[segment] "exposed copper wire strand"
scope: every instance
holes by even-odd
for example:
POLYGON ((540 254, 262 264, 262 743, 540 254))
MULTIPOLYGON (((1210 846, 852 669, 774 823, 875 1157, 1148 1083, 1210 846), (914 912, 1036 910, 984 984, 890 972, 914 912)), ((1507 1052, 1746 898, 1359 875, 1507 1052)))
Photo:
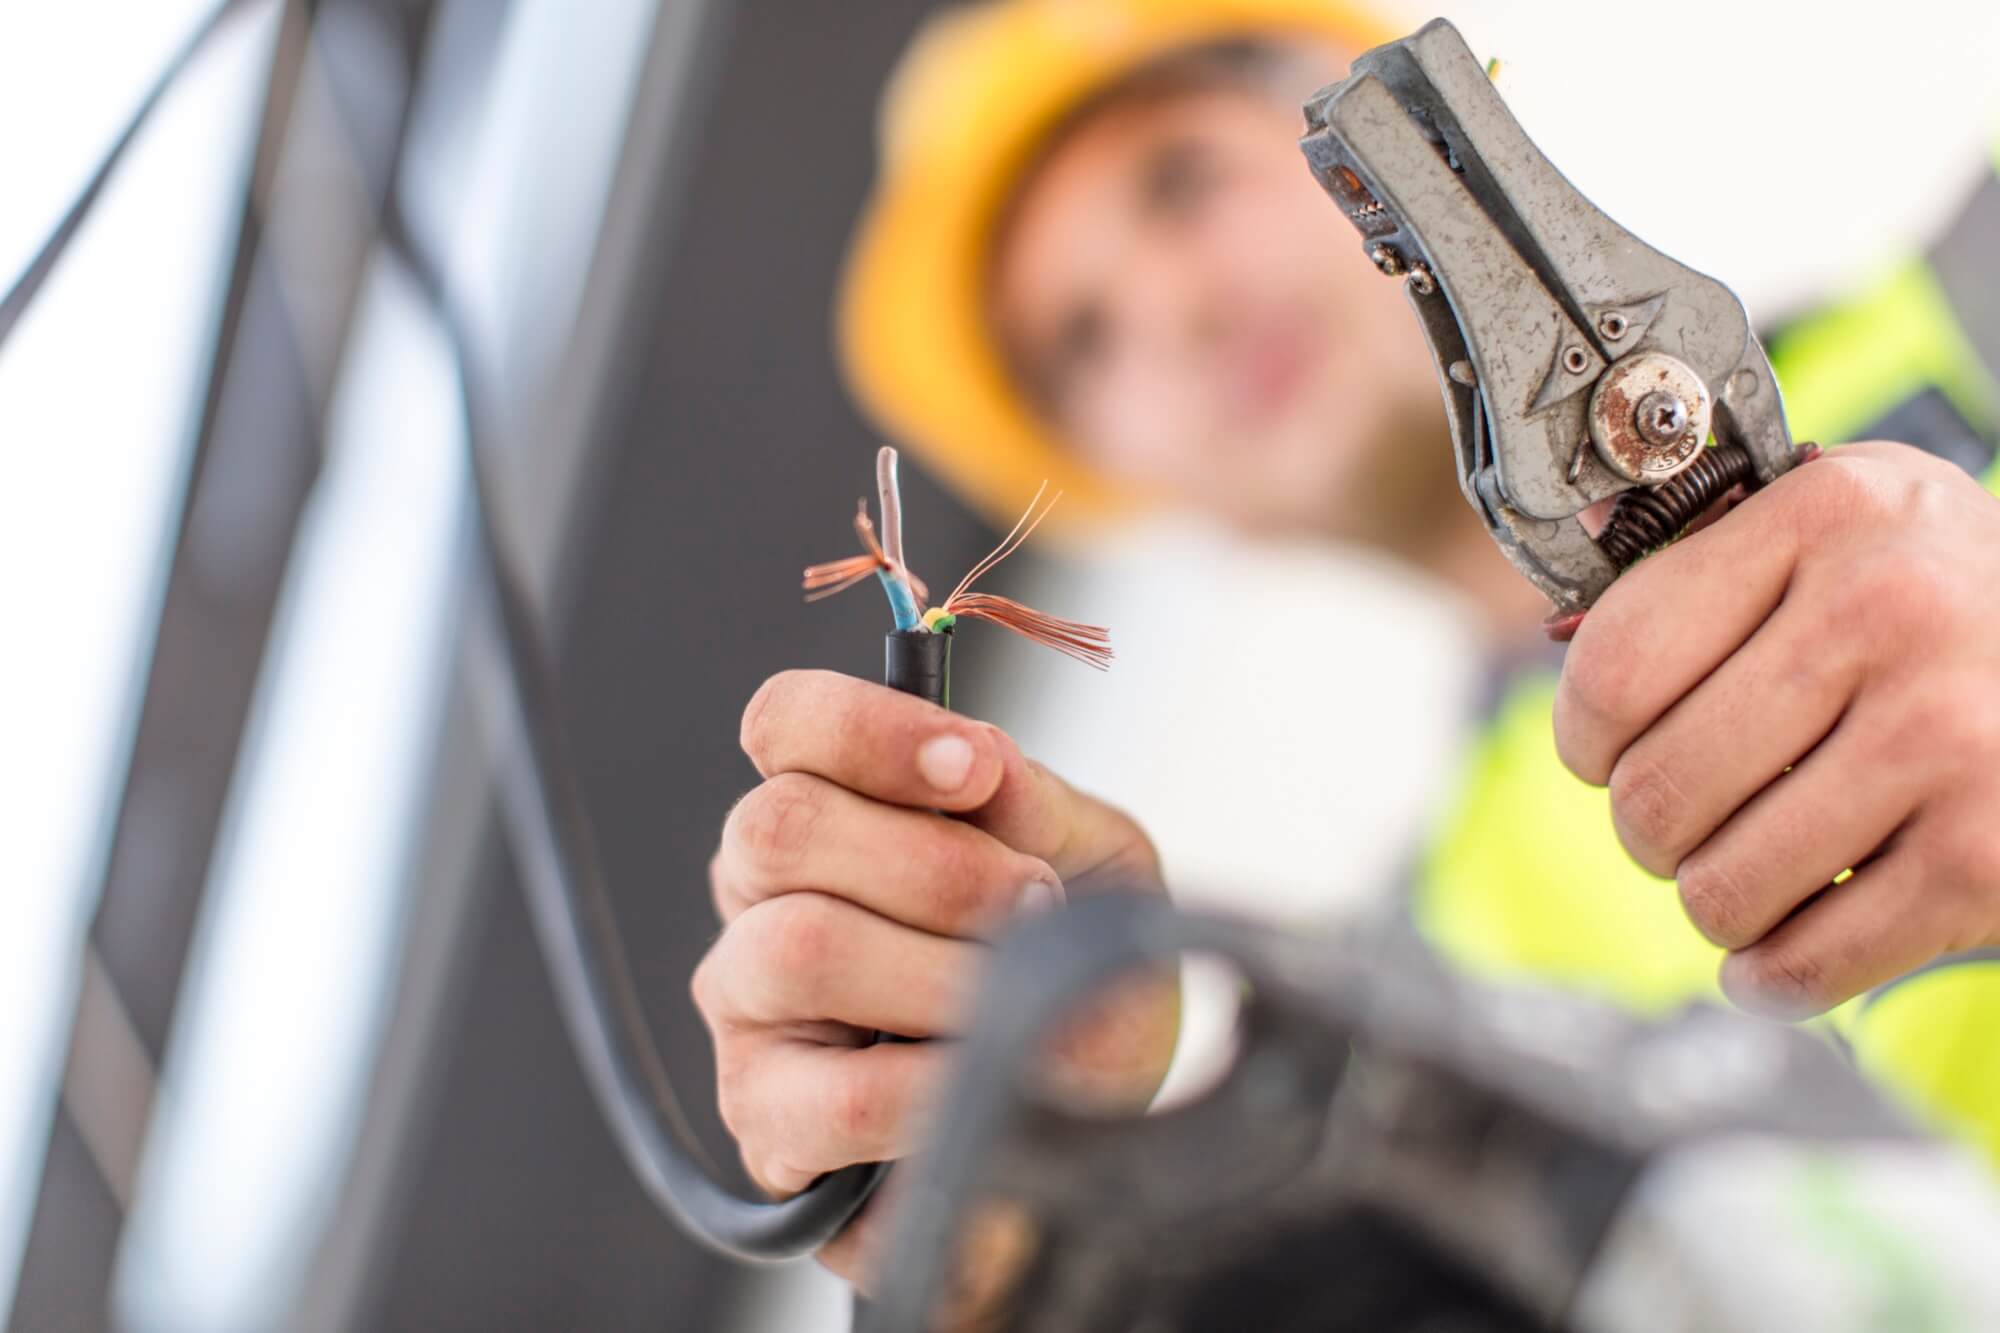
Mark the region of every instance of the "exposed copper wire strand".
POLYGON ((953 617, 986 620, 1100 669, 1108 668, 1113 656, 1107 629, 1049 615, 1006 597, 970 591, 972 584, 1020 548, 1063 496, 1060 491, 1041 504, 1048 487, 1045 481, 1016 525, 987 557, 974 566, 940 608, 953 617))
POLYGON ((975 581, 1017 550, 1063 496, 1059 491, 1037 517, 1035 511, 1047 489, 1048 483, 1044 481, 1022 517, 997 547, 967 573, 944 603, 945 609, 950 611, 954 602, 964 595, 975 581))
POLYGON ((1002 596, 983 593, 966 593, 957 598, 950 613, 959 618, 986 620, 1099 669, 1107 669, 1114 657, 1107 629, 1049 615, 1002 596))
MULTIPOLYGON (((1061 491, 1048 496, 1048 484, 1044 482, 1019 520, 994 550, 973 566, 936 611, 946 617, 988 621, 1096 668, 1107 669, 1113 657, 1107 629, 1053 616, 1006 597, 972 590, 974 583, 1019 549, 1063 497, 1061 491)), ((864 553, 807 567, 802 578, 808 602, 830 597, 875 575, 902 580, 919 606, 928 601, 928 589, 900 562, 900 509, 894 449, 886 447, 878 455, 878 482, 884 507, 881 539, 869 517, 866 500, 859 501, 853 525, 864 553)))
POLYGON ((873 576, 880 567, 870 556, 855 556, 842 560, 811 566, 804 571, 803 585, 808 603, 837 594, 873 576))
MULTIPOLYGON (((854 528, 865 553, 807 567, 803 573, 803 585, 809 602, 832 596, 865 580, 871 575, 896 569, 877 537, 864 499, 858 500, 854 528)), ((919 604, 929 597, 927 586, 913 572, 904 567, 900 572, 919 604)))

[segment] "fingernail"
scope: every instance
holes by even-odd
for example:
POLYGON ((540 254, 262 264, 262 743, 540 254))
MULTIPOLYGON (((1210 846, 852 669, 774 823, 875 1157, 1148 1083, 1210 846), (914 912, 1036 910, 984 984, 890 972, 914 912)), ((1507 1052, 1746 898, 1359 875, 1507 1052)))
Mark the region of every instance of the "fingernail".
POLYGON ((1050 911, 1057 903, 1057 893, 1053 886, 1043 880, 1031 880, 1024 885, 1018 894, 1016 909, 1018 915, 1034 915, 1050 911))
POLYGON ((975 759, 973 747, 964 737, 954 734, 946 734, 932 738, 921 746, 917 755, 917 765, 924 779, 939 793, 951 793, 962 787, 970 775, 975 759))

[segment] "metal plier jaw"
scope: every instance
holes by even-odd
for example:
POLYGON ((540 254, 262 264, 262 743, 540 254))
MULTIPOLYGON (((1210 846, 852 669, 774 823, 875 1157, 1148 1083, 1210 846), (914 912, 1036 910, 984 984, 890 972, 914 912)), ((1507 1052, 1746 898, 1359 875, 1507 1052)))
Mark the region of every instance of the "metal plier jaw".
POLYGON ((1740 301, 1727 287, 1657 252, 1611 220, 1565 180, 1522 130, 1454 26, 1442 19, 1356 59, 1348 76, 1309 99, 1302 148, 1319 182, 1349 216, 1374 264, 1403 278, 1439 371, 1463 491, 1509 559, 1566 614, 1586 610, 1634 558, 1676 536, 1688 520, 1734 485, 1767 483, 1797 460, 1772 370, 1740 301), (1608 528, 1593 539, 1575 517, 1587 506, 1625 492, 1608 528))

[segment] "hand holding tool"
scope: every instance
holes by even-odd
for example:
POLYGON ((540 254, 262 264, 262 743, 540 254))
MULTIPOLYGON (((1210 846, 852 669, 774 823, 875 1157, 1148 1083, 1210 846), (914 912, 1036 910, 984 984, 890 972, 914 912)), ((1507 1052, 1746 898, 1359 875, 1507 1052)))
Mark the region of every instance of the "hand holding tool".
MULTIPOLYGON (((1567 182, 1522 130, 1453 25, 1441 19, 1356 59, 1348 76, 1309 100, 1302 148, 1318 180, 1357 228, 1370 259, 1384 274, 1401 277, 1435 359, 1447 409, 1462 490, 1510 561, 1554 601, 1557 619, 1573 623, 1630 563, 1667 542, 1735 487, 1765 484, 1811 453, 1792 444, 1772 369, 1738 298, 1727 287, 1654 250, 1613 221, 1567 182), (1584 509, 1613 499, 1606 523, 1593 537, 1577 519, 1584 509)), ((1636 137, 1635 150, 1658 153, 1661 179, 1679 190, 1700 179, 1700 164, 1636 137)))

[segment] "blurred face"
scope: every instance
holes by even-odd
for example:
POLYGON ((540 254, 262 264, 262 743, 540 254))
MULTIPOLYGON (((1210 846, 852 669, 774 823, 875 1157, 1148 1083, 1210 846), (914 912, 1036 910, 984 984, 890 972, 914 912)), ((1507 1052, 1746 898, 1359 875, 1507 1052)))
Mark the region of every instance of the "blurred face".
POLYGON ((1301 160, 1297 111, 1252 91, 1216 88, 1116 99, 1065 135, 1024 185, 997 240, 992 294, 994 319, 1016 371, 1050 423, 1102 472, 1258 528, 1304 528, 1368 538, 1386 510, 1406 510, 1443 484, 1456 502, 1439 400, 1427 353, 1397 283, 1378 275, 1301 160))

